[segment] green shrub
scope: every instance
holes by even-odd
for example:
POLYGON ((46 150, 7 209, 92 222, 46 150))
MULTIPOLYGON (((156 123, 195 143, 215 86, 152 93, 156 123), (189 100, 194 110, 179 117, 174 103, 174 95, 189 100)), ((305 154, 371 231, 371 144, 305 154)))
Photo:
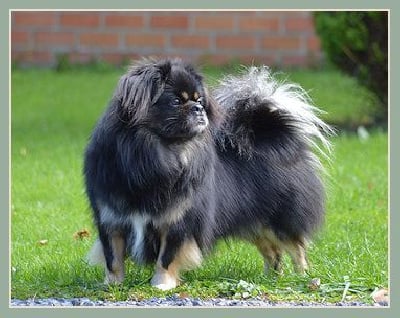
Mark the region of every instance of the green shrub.
POLYGON ((328 59, 341 70, 357 78, 361 84, 365 86, 373 92, 380 100, 382 108, 382 117, 387 118, 388 86, 388 17, 387 12, 379 11, 370 12, 364 11, 340 11, 338 12, 315 12, 315 18, 316 30, 320 37, 321 41, 322 47, 328 59))

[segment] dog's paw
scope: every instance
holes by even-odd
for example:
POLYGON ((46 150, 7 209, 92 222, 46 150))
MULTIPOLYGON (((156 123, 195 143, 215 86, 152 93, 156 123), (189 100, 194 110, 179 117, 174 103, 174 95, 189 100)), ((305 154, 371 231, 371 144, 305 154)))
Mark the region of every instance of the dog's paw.
POLYGON ((121 271, 114 273, 107 271, 106 270, 106 275, 105 277, 104 284, 110 285, 113 284, 120 284, 123 282, 124 278, 124 273, 121 271))
POLYGON ((178 281, 176 277, 167 272, 162 273, 159 272, 155 274, 151 280, 151 285, 154 287, 164 291, 172 289, 177 287, 178 285, 178 281))
POLYGON ((169 283, 171 284, 163 284, 153 285, 153 287, 157 288, 163 291, 167 291, 173 289, 177 287, 177 285, 173 283, 169 283))

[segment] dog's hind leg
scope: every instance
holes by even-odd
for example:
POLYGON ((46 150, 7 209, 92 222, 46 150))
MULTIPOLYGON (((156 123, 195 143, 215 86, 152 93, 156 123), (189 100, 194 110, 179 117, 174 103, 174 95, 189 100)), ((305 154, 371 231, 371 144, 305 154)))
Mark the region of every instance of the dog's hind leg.
POLYGON ((253 243, 254 243, 264 259, 264 271, 266 275, 272 267, 274 271, 280 274, 282 271, 282 252, 278 244, 275 244, 267 235, 263 235, 255 239, 253 243))
POLYGON ((180 282, 179 274, 182 269, 189 269, 200 265, 202 260, 202 254, 197 244, 194 239, 185 239, 181 237, 181 235, 172 231, 164 231, 161 236, 161 242, 159 254, 155 270, 155 274, 151 280, 151 285, 162 290, 167 290, 172 289, 178 286, 180 282))
POLYGON ((263 228, 252 242, 254 243, 264 259, 264 273, 268 274, 271 268, 277 273, 280 274, 282 273, 282 255, 281 242, 276 236, 273 231, 268 228, 263 228))
POLYGON ((306 242, 304 239, 300 239, 286 244, 285 248, 289 254, 290 254, 295 271, 301 274, 304 274, 308 269, 308 264, 306 254, 306 242))
POLYGON ((124 275, 125 243, 125 238, 118 232, 114 231, 110 233, 100 228, 99 235, 105 260, 105 283, 108 284, 117 283, 121 283, 124 279, 124 275))

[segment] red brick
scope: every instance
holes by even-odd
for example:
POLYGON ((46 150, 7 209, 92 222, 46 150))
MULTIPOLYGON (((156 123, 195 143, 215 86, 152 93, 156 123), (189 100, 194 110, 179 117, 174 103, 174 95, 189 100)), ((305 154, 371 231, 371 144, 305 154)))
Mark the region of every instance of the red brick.
POLYGON ((302 66, 307 65, 308 61, 308 59, 306 56, 296 55, 293 55, 289 56, 283 56, 282 59, 282 64, 285 65, 298 66, 302 66))
POLYGON ((166 42, 165 37, 163 34, 147 34, 141 33, 139 34, 133 34, 127 35, 125 40, 127 45, 130 46, 136 46, 155 47, 164 47, 166 42))
POLYGON ((259 18, 255 17, 249 18, 245 17, 247 18, 242 18, 240 21, 240 30, 245 31, 277 31, 279 27, 279 20, 276 18, 259 18))
POLYGON ((89 53, 74 52, 70 52, 68 55, 68 58, 71 63, 88 63, 93 60, 93 55, 89 53))
POLYGON ((173 28, 186 29, 188 26, 188 17, 186 16, 151 16, 150 26, 154 28, 173 28))
POLYGON ((311 51, 316 52, 321 50, 321 46, 320 39, 316 36, 312 36, 307 39, 307 47, 309 51, 311 51))
POLYGON ((198 48, 205 49, 209 48, 209 43, 210 41, 208 36, 184 35, 179 35, 181 36, 175 35, 177 36, 172 36, 171 41, 171 42, 174 47, 185 48, 198 48))
POLYGON ((229 63, 231 60, 231 59, 228 55, 220 54, 222 55, 214 54, 209 54, 211 55, 200 56, 199 59, 200 64, 220 65, 224 65, 229 63))
POLYGON ((305 17, 301 18, 300 17, 296 18, 289 18, 285 20, 285 29, 289 31, 313 31, 314 29, 314 25, 313 21, 311 17, 305 17))
POLYGON ((105 23, 107 27, 137 27, 143 27, 144 25, 144 20, 143 16, 135 15, 126 15, 110 14, 105 17, 105 23))
POLYGON ((231 16, 197 16, 195 20, 195 27, 199 29, 213 29, 217 30, 226 29, 232 29, 234 25, 233 17, 231 16))
POLYGON ((16 11, 12 13, 14 20, 15 25, 20 25, 33 26, 31 27, 38 26, 47 26, 51 25, 55 23, 55 16, 54 12, 34 11, 29 12, 25 11, 16 11))
POLYGON ((73 44, 74 40, 74 35, 73 33, 63 32, 39 32, 35 34, 35 39, 36 43, 41 44, 52 44, 50 45, 57 44, 66 44, 68 45, 73 44))
POLYGON ((275 60, 274 61, 274 56, 266 55, 259 56, 255 55, 234 55, 236 56, 225 54, 214 54, 210 55, 205 55, 199 57, 200 64, 223 65, 225 65, 234 61, 235 63, 240 62, 240 63, 249 65, 254 64, 263 64, 270 65, 274 64, 275 60))
POLYGON ((29 39, 29 35, 28 32, 16 31, 12 31, 11 34, 11 44, 25 44, 27 43, 29 39))
POLYGON ((296 37, 265 37, 262 42, 262 47, 266 49, 298 49, 300 46, 300 39, 296 37))
POLYGON ((158 58, 156 59, 179 58, 185 61, 193 61, 193 56, 187 55, 181 52, 174 54, 167 53, 163 53, 159 51, 158 51, 153 54, 152 55, 152 56, 158 58))
POLYGON ((105 46, 117 46, 118 44, 118 35, 116 34, 100 33, 85 33, 80 36, 80 43, 84 45, 105 46))
POLYGON ((103 53, 105 54, 101 54, 101 60, 103 60, 109 63, 118 65, 124 62, 129 62, 140 57, 137 55, 131 54, 111 53, 103 53))
POLYGON ((12 60, 14 61, 18 61, 31 64, 49 64, 52 60, 52 56, 50 52, 44 51, 25 51, 23 52, 12 52, 12 60))
POLYGON ((256 41, 253 37, 239 36, 221 36, 217 37, 216 42, 218 48, 235 48, 248 49, 252 49, 255 47, 256 41))
POLYGON ((243 55, 245 56, 240 56, 239 59, 241 63, 249 65, 255 64, 259 64, 270 65, 274 64, 275 60, 274 56, 270 55, 243 55))
POLYGON ((99 15, 100 14, 96 12, 92 13, 80 13, 66 12, 61 15, 60 19, 61 25, 65 26, 78 27, 98 27, 100 22, 99 15))
POLYGON ((93 60, 94 56, 92 54, 88 53, 71 52, 68 56, 71 63, 87 63, 93 60))

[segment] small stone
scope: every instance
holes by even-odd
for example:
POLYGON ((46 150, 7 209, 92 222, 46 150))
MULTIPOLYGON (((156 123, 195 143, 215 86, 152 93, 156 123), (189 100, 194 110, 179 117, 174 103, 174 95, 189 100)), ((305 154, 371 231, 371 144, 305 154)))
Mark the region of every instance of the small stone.
POLYGON ((248 292, 243 292, 242 294, 242 298, 245 299, 249 298, 250 297, 250 293, 248 292))

